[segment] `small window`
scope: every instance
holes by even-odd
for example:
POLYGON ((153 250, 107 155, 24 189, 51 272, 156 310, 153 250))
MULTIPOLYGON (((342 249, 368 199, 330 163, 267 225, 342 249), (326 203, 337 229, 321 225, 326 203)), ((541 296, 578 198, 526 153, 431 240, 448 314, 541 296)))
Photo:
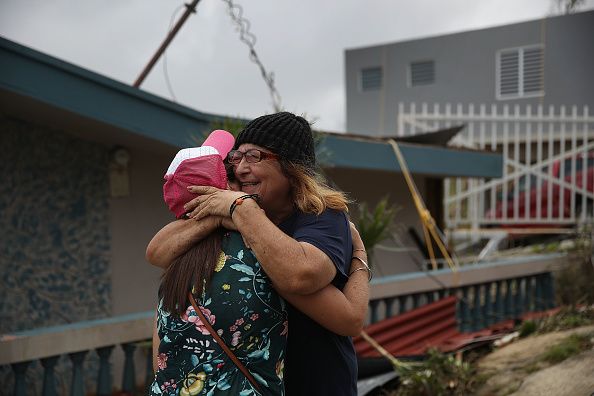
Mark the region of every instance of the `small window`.
POLYGON ((361 69, 361 91, 372 91, 381 89, 382 87, 383 72, 381 67, 373 67, 369 68, 361 69))
POLYGON ((412 62, 410 65, 410 86, 415 86, 433 84, 435 81, 435 66, 434 61, 420 61, 418 62, 412 62))
POLYGON ((525 47, 502 50, 497 53, 497 99, 512 99, 526 97, 542 96, 544 93, 544 55, 543 46, 531 46, 525 47))

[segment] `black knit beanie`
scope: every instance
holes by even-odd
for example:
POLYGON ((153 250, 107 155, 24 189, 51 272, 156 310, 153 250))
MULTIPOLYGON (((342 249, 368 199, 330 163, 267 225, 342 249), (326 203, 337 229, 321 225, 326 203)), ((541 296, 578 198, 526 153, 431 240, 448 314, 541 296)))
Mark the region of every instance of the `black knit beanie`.
POLYGON ((249 122, 236 138, 234 149, 245 143, 254 144, 268 149, 277 154, 282 158, 291 162, 303 165, 310 170, 313 170, 315 166, 315 153, 313 136, 311 128, 309 124, 304 118, 288 112, 282 112, 273 114, 261 116, 249 122))

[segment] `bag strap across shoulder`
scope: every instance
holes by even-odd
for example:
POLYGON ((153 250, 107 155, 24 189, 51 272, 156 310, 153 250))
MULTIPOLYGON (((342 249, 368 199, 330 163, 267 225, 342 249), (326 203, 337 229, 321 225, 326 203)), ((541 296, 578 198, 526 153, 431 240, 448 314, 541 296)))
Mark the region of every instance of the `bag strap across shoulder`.
POLYGON ((245 376, 248 380, 256 389, 260 393, 262 393, 259 385, 251 374, 243 364, 239 360, 235 355, 227 346, 218 334, 213 328, 202 312, 200 308, 197 304, 191 292, 188 295, 190 301, 196 313, 199 317, 203 325, 205 326, 217 343, 238 368, 245 376))

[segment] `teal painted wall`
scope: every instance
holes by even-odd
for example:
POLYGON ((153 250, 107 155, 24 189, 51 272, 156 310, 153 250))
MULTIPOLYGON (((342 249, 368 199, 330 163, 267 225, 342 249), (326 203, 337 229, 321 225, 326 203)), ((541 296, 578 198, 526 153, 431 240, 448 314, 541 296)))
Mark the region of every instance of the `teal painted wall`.
MULTIPOLYGON (((10 332, 111 316, 111 279, 109 262, 110 246, 108 214, 108 195, 109 189, 107 168, 108 154, 106 148, 71 137, 59 131, 52 131, 17 120, 0 118, 0 265, 0 334, 10 332)), ((67 394, 71 376, 71 363, 67 357, 61 357, 56 367, 58 394, 67 394)), ((41 394, 43 371, 38 361, 29 366, 27 377, 27 395, 41 394)), ((85 362, 85 381, 89 391, 96 378, 98 358, 90 353, 85 362)), ((12 390, 13 377, 9 366, 2 366, 0 370, 1 395, 12 390)))
POLYGON ((57 131, 51 131, 15 120, 0 118, 0 220, 0 282, 0 333, 22 330, 108 316, 111 310, 109 256, 107 152, 105 148, 73 138, 57 131))

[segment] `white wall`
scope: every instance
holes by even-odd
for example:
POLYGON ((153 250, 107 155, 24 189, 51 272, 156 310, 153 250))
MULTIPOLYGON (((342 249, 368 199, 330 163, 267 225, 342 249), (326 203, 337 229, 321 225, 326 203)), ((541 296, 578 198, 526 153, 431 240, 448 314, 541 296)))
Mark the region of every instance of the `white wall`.
POLYGON ((112 293, 113 315, 118 315, 154 309, 157 302, 157 292, 161 270, 150 265, 145 259, 145 249, 152 236, 164 225, 173 220, 173 216, 168 210, 163 200, 162 192, 163 176, 174 154, 156 154, 132 148, 129 170, 130 193, 128 197, 110 198, 111 265, 112 277, 112 293))

